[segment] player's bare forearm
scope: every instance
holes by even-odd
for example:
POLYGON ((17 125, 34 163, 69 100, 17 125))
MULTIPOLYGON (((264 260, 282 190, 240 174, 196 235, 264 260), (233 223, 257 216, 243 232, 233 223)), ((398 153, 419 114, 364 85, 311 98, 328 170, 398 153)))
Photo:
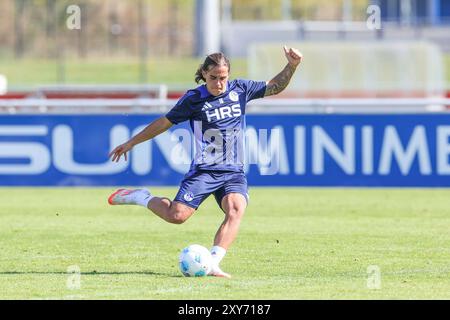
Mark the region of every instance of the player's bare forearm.
POLYGON ((296 68, 296 66, 292 66, 292 65, 288 63, 282 71, 271 80, 267 83, 264 97, 265 96, 275 95, 281 92, 286 88, 295 72, 296 68))
POLYGON ((126 162, 127 160, 127 152, 132 149, 135 145, 153 138, 170 128, 173 124, 165 117, 161 117, 151 123, 144 129, 139 133, 133 137, 128 141, 116 147, 114 150, 109 153, 109 156, 113 162, 118 162, 123 154, 126 162))
POLYGON ((297 68, 300 64, 302 60, 303 56, 302 56, 301 52, 294 48, 288 48, 284 45, 284 53, 288 63, 282 71, 266 84, 265 96, 275 95, 281 92, 286 88, 290 81, 297 68))
POLYGON ((135 136, 130 139, 129 142, 132 146, 136 145, 140 143, 151 139, 164 132, 169 129, 172 125, 172 123, 165 117, 161 117, 151 123, 139 133, 135 136))

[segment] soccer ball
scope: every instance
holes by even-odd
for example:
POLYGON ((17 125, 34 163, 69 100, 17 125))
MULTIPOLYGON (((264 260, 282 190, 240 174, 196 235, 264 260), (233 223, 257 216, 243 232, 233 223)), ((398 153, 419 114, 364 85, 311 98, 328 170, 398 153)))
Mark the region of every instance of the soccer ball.
POLYGON ((203 246, 197 244, 193 244, 183 249, 179 257, 179 266, 180 270, 184 276, 189 277, 196 277, 205 276, 211 271, 212 263, 212 258, 211 254, 209 250, 203 246))

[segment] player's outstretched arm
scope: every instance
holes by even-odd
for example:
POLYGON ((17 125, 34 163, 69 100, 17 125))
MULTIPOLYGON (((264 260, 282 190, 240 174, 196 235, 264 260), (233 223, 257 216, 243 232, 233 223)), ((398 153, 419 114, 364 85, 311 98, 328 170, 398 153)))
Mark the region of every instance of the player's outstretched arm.
POLYGON ((126 162, 127 160, 127 152, 132 149, 135 145, 153 138, 169 129, 173 124, 164 116, 159 118, 151 123, 139 133, 133 137, 128 141, 116 147, 114 150, 110 152, 109 156, 113 162, 118 162, 123 154, 126 162))
POLYGON ((296 69, 301 62, 303 57, 301 53, 297 49, 291 48, 288 49, 285 45, 284 47, 284 52, 287 59, 288 63, 282 71, 271 80, 266 83, 266 90, 264 96, 268 96, 277 94, 283 91, 288 85, 290 80, 296 69))

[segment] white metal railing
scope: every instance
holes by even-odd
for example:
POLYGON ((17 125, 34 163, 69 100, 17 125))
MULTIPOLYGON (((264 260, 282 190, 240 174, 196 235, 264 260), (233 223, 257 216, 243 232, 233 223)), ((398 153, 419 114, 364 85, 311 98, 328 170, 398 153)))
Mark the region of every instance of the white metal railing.
MULTIPOLYGON (((450 98, 362 98, 300 99, 285 99, 269 98, 251 101, 247 107, 246 112, 255 114, 278 113, 383 113, 450 112, 450 98)), ((5 114, 54 113, 54 114, 65 113, 79 114, 100 113, 160 113, 169 111, 176 103, 177 99, 153 99, 147 98, 125 99, 31 99, 0 99, 0 113, 5 114)))
POLYGON ((265 99, 259 100, 249 108, 249 111, 257 113, 269 113, 273 112, 282 113, 391 113, 444 112, 450 111, 450 99, 446 98, 327 98, 325 99, 316 98, 312 99, 265 99))
POLYGON ((0 113, 7 113, 11 114, 22 113, 96 113, 159 113, 168 110, 177 103, 177 99, 156 99, 146 98, 124 99, 45 99, 34 98, 30 99, 18 99, 0 100, 0 113))
POLYGON ((130 93, 142 96, 148 96, 151 94, 159 99, 166 99, 168 92, 168 86, 164 84, 94 84, 56 84, 52 85, 42 85, 32 89, 32 93, 30 94, 30 98, 44 98, 48 94, 93 94, 116 93, 130 93))

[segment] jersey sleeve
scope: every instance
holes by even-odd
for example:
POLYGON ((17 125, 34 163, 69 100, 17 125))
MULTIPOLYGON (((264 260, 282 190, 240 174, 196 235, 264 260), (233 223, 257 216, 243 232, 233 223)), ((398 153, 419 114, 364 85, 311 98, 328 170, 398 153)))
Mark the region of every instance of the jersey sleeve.
POLYGON ((254 99, 263 98, 265 93, 266 87, 266 82, 264 81, 243 80, 242 80, 241 80, 243 85, 246 90, 246 96, 247 102, 252 100, 254 99))
POLYGON ((191 97, 196 93, 192 91, 188 91, 184 96, 180 98, 174 107, 165 115, 168 120, 172 123, 174 124, 178 124, 185 121, 190 119, 193 115, 193 107, 191 103, 190 98, 191 97))

